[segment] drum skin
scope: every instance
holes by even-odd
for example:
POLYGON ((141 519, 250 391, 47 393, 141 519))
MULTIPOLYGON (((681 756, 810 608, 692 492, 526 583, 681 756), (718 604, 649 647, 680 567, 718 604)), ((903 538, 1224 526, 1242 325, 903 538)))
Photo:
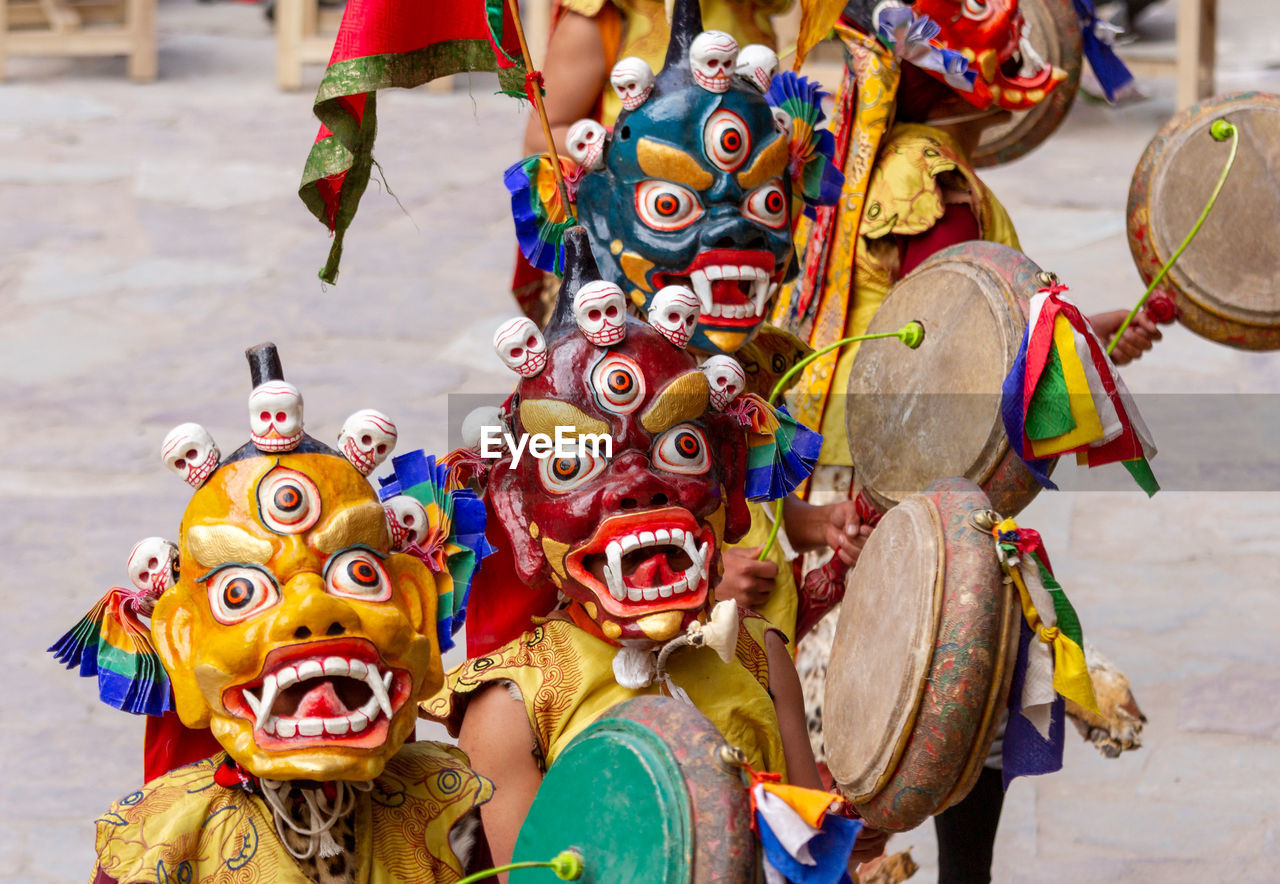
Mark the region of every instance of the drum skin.
POLYGON ((987 127, 969 160, 976 169, 1008 163, 1025 155, 1043 143, 1063 122, 1077 94, 1083 63, 1083 52, 1079 20, 1071 0, 1021 0, 1020 9, 1032 28, 1031 41, 1044 60, 1067 72, 1067 78, 1043 101, 1028 111, 1016 113, 1010 122, 987 127))
POLYGON ((1018 513, 1041 489, 1009 444, 1001 416, 1001 387, 1014 362, 1024 333, 1029 298, 1044 285, 1041 269, 1018 250, 997 243, 969 242, 945 249, 932 256, 893 288, 869 324, 868 332, 890 332, 915 319, 925 327, 925 338, 915 351, 892 338, 861 343, 851 369, 845 403, 848 438, 853 466, 867 500, 882 512, 941 477, 962 475, 980 485, 996 510, 1009 517, 1018 513))
POLYGON ((1212 122, 1223 117, 1235 124, 1241 136, 1237 160, 1203 228, 1160 284, 1174 296, 1181 323, 1200 336, 1247 351, 1280 349, 1280 255, 1275 244, 1275 223, 1280 211, 1280 97, 1253 91, 1211 98, 1176 115, 1156 134, 1144 153, 1133 176, 1128 200, 1128 233, 1131 252, 1144 283, 1148 285, 1195 224, 1229 156, 1229 142, 1215 142, 1208 132, 1212 122))
POLYGON ((968 479, 945 479, 889 511, 868 540, 856 569, 850 574, 828 668, 824 704, 824 735, 828 766, 839 787, 870 826, 890 831, 907 831, 965 797, 976 780, 996 734, 1005 708, 1017 650, 1018 601, 1003 579, 991 536, 970 522, 970 514, 989 508, 984 494, 968 479))
MULTIPOLYGON (((579 881, 600 884, 629 881, 675 884, 682 882, 753 881, 756 873, 756 840, 752 832, 749 795, 738 768, 725 759, 726 742, 712 723, 689 705, 671 698, 647 695, 619 704, 576 737, 561 753, 546 774, 517 839, 512 861, 546 860, 571 847, 583 856, 585 871, 579 881)), ((520 882, 553 882, 558 880, 549 869, 521 871, 520 882)))

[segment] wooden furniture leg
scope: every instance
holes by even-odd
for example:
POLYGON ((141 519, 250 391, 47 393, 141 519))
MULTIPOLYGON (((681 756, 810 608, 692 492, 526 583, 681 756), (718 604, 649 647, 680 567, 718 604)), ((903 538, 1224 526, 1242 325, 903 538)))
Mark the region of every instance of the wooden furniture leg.
POLYGON ((1176 105, 1180 111, 1213 94, 1216 59, 1216 34, 1217 0, 1179 0, 1176 31, 1177 81, 1176 105))

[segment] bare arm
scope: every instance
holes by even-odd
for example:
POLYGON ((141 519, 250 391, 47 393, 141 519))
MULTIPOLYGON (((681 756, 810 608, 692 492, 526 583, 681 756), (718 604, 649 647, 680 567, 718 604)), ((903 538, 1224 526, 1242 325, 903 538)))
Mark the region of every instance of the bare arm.
MULTIPOLYGON (((565 136, 570 125, 591 114, 606 82, 607 76, 605 50, 599 27, 594 19, 566 11, 556 24, 549 42, 543 71, 546 93, 544 101, 558 151, 563 154, 565 136)), ((537 115, 533 112, 529 118, 524 139, 524 152, 529 155, 546 152, 546 144, 537 115)))
POLYGON ((803 695, 798 673, 782 639, 776 632, 771 630, 766 634, 765 643, 769 666, 770 687, 779 721, 781 737, 789 782, 798 786, 821 790, 823 787, 809 740, 803 701, 803 695))
POLYGON ((458 745, 469 755, 471 767, 494 783, 494 797, 480 809, 483 827, 495 866, 510 863, 517 836, 542 780, 542 774, 533 756, 534 738, 523 704, 512 697, 503 685, 493 685, 473 698, 465 712, 459 735, 458 745))

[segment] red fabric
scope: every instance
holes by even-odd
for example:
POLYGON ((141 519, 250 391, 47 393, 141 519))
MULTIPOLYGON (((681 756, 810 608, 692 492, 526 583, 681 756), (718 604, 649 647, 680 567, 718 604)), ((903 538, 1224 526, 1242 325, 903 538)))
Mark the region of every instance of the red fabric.
POLYGON ((923 234, 901 238, 900 253, 900 275, 905 276, 910 273, 924 261, 937 252, 956 244, 982 239, 977 219, 970 207, 964 204, 949 204, 942 218, 931 228, 923 234))
POLYGON ((161 717, 147 716, 144 743, 144 778, 149 782, 179 767, 201 760, 221 751, 222 747, 207 729, 194 730, 184 726, 174 711, 166 711, 161 717))

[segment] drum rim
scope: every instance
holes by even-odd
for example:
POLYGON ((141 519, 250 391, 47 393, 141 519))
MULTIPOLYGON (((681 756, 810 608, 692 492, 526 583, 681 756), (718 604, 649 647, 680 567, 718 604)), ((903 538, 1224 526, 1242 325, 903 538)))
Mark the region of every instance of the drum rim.
MULTIPOLYGON (((1170 140, 1183 131, 1187 136, 1208 127, 1214 117, 1231 112, 1232 107, 1252 101, 1280 112, 1280 95, 1259 90, 1242 90, 1210 97, 1173 115, 1154 135, 1140 157, 1131 180, 1127 209, 1126 232, 1132 258, 1144 284, 1149 284, 1172 251, 1162 254, 1164 244, 1157 242, 1152 232, 1151 222, 1154 196, 1170 167, 1170 140), (1144 255, 1144 241, 1150 254, 1144 255)), ((1280 336, 1280 319, 1270 324, 1228 313, 1218 304, 1206 303, 1176 264, 1164 278, 1176 297, 1181 313, 1190 315, 1179 317, 1188 328, 1217 342, 1252 349, 1271 349, 1275 344, 1255 347, 1210 336, 1206 333, 1208 324, 1215 322, 1249 333, 1270 337, 1280 336)))
MULTIPOLYGON (((933 653, 941 623, 946 587, 946 546, 943 541, 941 513, 934 501, 922 495, 914 495, 888 513, 884 518, 890 518, 904 506, 910 506, 917 502, 924 504, 934 531, 936 554, 930 626, 927 631, 930 639, 926 646, 930 648, 921 677, 916 679, 914 686, 903 685, 904 692, 911 690, 911 712, 904 719, 905 725, 895 738, 882 772, 876 776, 874 787, 867 793, 846 796, 855 805, 866 803, 880 794, 892 779, 897 770, 915 728, 922 700, 929 681, 933 653)), ((832 752, 827 748, 828 767, 836 781, 853 780, 855 776, 839 777, 831 764, 832 752)), ((882 741, 874 754, 875 761, 884 756, 886 741, 882 741)), ((846 611, 854 611, 854 605, 842 605, 840 615, 841 624, 846 617, 846 611)), ((831 705, 826 696, 830 683, 829 675, 824 688, 824 709, 831 705)), ((856 574, 853 568, 846 577, 846 593, 856 574)), ((870 764, 864 764, 861 778, 866 780, 871 768, 870 764)), ((838 622, 833 648, 841 633, 841 628, 838 622)), ((847 615, 851 621, 855 615, 851 613, 847 615)))
MULTIPOLYGON (((976 262, 974 258, 997 247, 1015 252, 1027 262, 1028 267, 1040 271, 1039 266, 1019 250, 1001 244, 978 241, 960 244, 938 252, 897 283, 886 296, 868 326, 868 332, 889 331, 891 323, 880 322, 885 328, 877 327, 877 319, 885 315, 884 307, 903 284, 928 271, 947 269, 976 283, 978 276, 994 281, 1006 310, 1003 316, 993 316, 998 326, 1009 333, 1006 342, 1006 362, 1012 366, 1027 324, 1027 309, 1011 280, 1004 278, 989 264, 976 262)), ((964 475, 982 488, 1013 454, 1005 429, 999 419, 999 407, 997 403, 995 421, 983 445, 983 451, 991 450, 990 455, 976 457, 969 469, 979 468, 974 475, 964 475)), ((846 435, 855 476, 859 476, 861 489, 878 509, 885 513, 922 490, 906 493, 896 498, 865 483, 867 472, 858 468, 858 458, 854 452, 856 435, 852 430, 846 410, 846 435)), ((850 393, 858 372, 858 362, 864 353, 874 353, 876 344, 893 346, 895 342, 891 340, 887 342, 869 341, 859 347, 851 367, 846 392, 850 393)), ((984 301, 990 305, 992 300, 988 297, 984 301)))

